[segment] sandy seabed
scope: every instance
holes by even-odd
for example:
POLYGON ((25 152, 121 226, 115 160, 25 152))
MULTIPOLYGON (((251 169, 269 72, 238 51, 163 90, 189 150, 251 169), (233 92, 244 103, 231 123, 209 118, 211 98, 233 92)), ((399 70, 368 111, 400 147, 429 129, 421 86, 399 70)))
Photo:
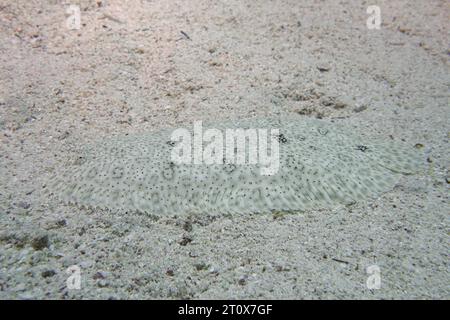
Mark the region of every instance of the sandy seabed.
POLYGON ((7 299, 135 299, 267 298, 284 299, 449 299, 449 227, 450 137, 449 6, 447 1, 376 1, 381 13, 380 29, 368 29, 367 1, 207 1, 203 0, 181 1, 12 1, 1 0, 0 11, 0 298, 7 299), (105 136, 152 131, 167 126, 181 126, 196 121, 294 114, 330 120, 352 126, 369 138, 399 141, 422 150, 426 167, 422 173, 402 177, 394 189, 378 198, 330 210, 313 210, 302 213, 217 216, 198 215, 152 219, 144 215, 116 213, 64 205, 42 196, 42 185, 63 162, 76 157, 78 148, 105 136), (81 270, 80 290, 67 288, 68 268, 81 270), (80 29, 70 30, 73 12, 65 12, 71 3, 80 9, 80 29), (380 280, 379 288, 369 288, 375 271, 380 280))

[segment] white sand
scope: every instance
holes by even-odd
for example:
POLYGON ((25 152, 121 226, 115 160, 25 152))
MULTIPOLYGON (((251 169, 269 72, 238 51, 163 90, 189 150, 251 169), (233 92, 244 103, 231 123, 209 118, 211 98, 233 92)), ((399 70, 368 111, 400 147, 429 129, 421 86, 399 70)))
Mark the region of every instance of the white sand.
POLYGON ((354 1, 272 1, 223 1, 212 5, 209 1, 133 1, 105 0, 100 7, 92 1, 81 1, 81 30, 67 30, 64 4, 59 1, 10 1, 0 3, 0 298, 322 298, 449 299, 449 146, 450 130, 449 93, 449 7, 447 1, 377 1, 381 8, 382 22, 380 31, 366 28, 367 4, 354 1), (310 211, 303 214, 232 216, 151 219, 143 215, 121 215, 60 205, 41 196, 41 184, 61 162, 75 158, 78 146, 114 134, 147 131, 170 125, 182 125, 195 120, 213 120, 300 112, 307 117, 331 118, 361 130, 367 138, 391 139, 412 145, 421 144, 428 159, 426 172, 404 177, 394 189, 379 198, 331 211, 310 211), (66 268, 74 265, 81 267, 81 290, 68 290, 66 268), (368 290, 366 268, 375 265, 380 268, 381 289, 368 290))

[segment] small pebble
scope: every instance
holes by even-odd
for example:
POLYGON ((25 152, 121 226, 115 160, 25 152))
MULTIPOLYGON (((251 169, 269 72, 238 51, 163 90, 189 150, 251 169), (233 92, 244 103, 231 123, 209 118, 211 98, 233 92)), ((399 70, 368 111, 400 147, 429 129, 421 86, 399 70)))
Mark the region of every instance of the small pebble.
POLYGON ((166 275, 171 276, 171 277, 174 276, 174 271, 172 269, 168 269, 166 272, 166 275))
POLYGON ((336 101, 334 105, 334 109, 342 109, 348 107, 352 105, 352 101, 351 97, 343 95, 336 99, 336 101))
POLYGON ((208 267, 205 263, 201 262, 202 263, 198 263, 194 265, 197 271, 206 270, 208 267))
POLYGON ((56 271, 51 269, 47 269, 49 270, 46 270, 41 273, 42 277, 47 278, 47 277, 51 277, 55 275, 56 275, 56 271))
POLYGON ((219 271, 216 267, 213 267, 209 268, 208 272, 211 274, 218 274, 219 272, 219 271))
POLYGON ((366 105, 362 105, 353 109, 354 112, 357 113, 361 112, 367 109, 367 106, 366 105))
POLYGON ((105 281, 107 280, 101 279, 103 280, 99 280, 97 283, 98 287, 103 288, 109 286, 109 282, 105 281))
POLYGON ((31 246, 36 250, 41 250, 49 247, 50 243, 48 235, 44 234, 46 235, 40 235, 33 238, 31 242, 31 246))
POLYGON ((99 271, 97 272, 93 275, 93 279, 96 280, 101 279, 105 279, 107 277, 107 273, 103 271, 99 271))
POLYGON ((189 243, 193 241, 192 240, 191 238, 187 236, 183 236, 183 237, 179 242, 180 245, 185 246, 189 243))
POLYGON ((238 284, 243 286, 244 285, 246 284, 247 280, 247 276, 243 275, 245 276, 241 276, 238 281, 238 284))
POLYGON ((317 69, 321 72, 326 72, 330 70, 331 70, 331 66, 330 66, 327 64, 319 64, 317 67, 317 69))
POLYGON ((187 222, 186 220, 183 226, 183 229, 188 232, 191 232, 193 229, 191 221, 187 220, 187 222))

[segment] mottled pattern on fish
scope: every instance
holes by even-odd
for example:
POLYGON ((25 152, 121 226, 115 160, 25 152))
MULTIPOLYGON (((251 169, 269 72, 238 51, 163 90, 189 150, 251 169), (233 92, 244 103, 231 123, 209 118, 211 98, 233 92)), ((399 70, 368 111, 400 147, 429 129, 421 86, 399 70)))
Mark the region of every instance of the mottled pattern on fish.
POLYGON ((412 147, 381 141, 366 141, 355 133, 329 121, 292 116, 288 118, 260 118, 204 124, 204 129, 209 128, 277 128, 282 136, 279 144, 280 156, 280 167, 276 174, 269 176, 260 175, 260 165, 201 164, 173 164, 170 156, 173 145, 170 141, 171 129, 136 135, 113 137, 85 148, 80 158, 73 161, 62 171, 57 173, 50 183, 48 190, 67 203, 88 207, 108 209, 119 212, 137 212, 155 215, 166 215, 190 213, 218 214, 231 213, 261 213, 275 211, 302 211, 311 209, 328 208, 377 196, 393 188, 400 175, 414 173, 420 167, 421 161, 418 151, 412 147))

